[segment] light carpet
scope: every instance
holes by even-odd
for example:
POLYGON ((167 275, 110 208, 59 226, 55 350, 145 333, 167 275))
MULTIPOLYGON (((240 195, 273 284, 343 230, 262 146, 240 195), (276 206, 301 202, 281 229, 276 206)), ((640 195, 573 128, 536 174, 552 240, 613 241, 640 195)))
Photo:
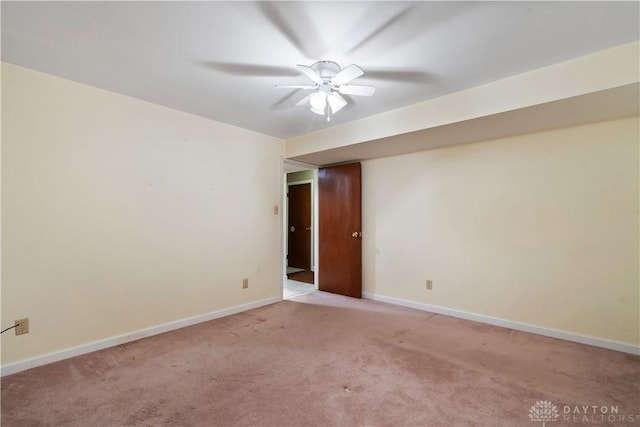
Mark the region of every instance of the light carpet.
POLYGON ((543 426, 625 425, 640 425, 640 357, 368 300, 359 300, 316 291, 290 300, 8 376, 2 379, 2 426, 398 426, 543 426), (639 417, 637 422, 584 422, 566 418, 565 407, 590 406, 615 407, 618 415, 639 417), (531 408, 544 399, 558 411, 545 420, 530 420, 531 408))

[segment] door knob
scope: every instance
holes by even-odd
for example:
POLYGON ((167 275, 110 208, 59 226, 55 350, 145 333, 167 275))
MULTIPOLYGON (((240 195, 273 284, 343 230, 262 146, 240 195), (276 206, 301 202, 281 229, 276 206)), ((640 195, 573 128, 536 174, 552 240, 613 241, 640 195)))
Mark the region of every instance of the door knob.
POLYGON ((352 237, 357 238, 362 236, 362 233, 360 232, 354 231, 351 235, 352 237))
POLYGON ((291 232, 295 232, 295 226, 291 226, 290 229, 291 232))

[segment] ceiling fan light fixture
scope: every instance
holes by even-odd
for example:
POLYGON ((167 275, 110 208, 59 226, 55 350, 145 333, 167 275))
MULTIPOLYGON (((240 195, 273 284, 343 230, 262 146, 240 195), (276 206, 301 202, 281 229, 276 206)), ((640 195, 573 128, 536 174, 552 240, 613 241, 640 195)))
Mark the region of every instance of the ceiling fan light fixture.
POLYGON ((346 105, 348 103, 337 93, 333 92, 328 95, 328 102, 330 106, 332 113, 336 113, 346 105))
POLYGON ((327 102, 327 95, 324 91, 319 91, 314 94, 309 99, 311 107, 311 111, 315 113, 320 115, 324 115, 325 113, 327 102))

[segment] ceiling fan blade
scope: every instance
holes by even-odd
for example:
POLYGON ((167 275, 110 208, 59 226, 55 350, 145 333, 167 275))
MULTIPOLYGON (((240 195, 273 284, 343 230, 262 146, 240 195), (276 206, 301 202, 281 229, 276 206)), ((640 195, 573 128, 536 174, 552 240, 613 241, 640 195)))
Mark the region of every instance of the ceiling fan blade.
POLYGON ((274 87, 281 88, 303 89, 315 89, 316 87, 317 86, 301 85, 274 85, 274 87))
POLYGON ((289 92, 273 104, 271 105, 270 109, 273 110, 280 108, 283 105, 290 99, 298 94, 299 90, 300 89, 296 89, 289 92))
POLYGON ((356 65, 353 64, 346 67, 339 72, 333 77, 333 81, 337 84, 345 84, 354 79, 363 75, 364 73, 362 69, 356 65))
POLYGON ((344 99, 339 93, 333 92, 328 95, 328 99, 327 99, 333 114, 337 113, 338 111, 344 107, 347 103, 344 99))
POLYGON ((208 68, 230 74, 245 76, 258 76, 262 77, 279 76, 293 76, 297 75, 295 71, 287 67, 283 67, 252 64, 227 62, 199 61, 200 64, 208 68))
POLYGON ((296 106, 302 105, 308 103, 310 99, 315 93, 313 93, 306 96, 296 103, 296 106))
POLYGON ((377 38, 381 34, 382 34, 390 28, 392 28, 396 23, 398 21, 410 12, 414 7, 413 5, 401 10, 384 22, 377 28, 354 46, 346 53, 351 53, 360 48, 366 44, 373 39, 377 38))
POLYGON ((312 69, 308 66, 298 64, 298 65, 295 66, 302 72, 306 75, 314 82, 318 84, 322 84, 323 82, 322 78, 312 69))
POLYGON ((259 1, 258 7, 264 16, 281 35, 286 39, 303 55, 310 58, 321 57, 326 48, 317 35, 310 31, 314 27, 308 16, 307 6, 303 3, 293 2, 280 3, 265 1, 259 1))
POLYGON ((343 85, 338 88, 338 91, 342 94, 348 95, 365 96, 372 96, 375 92, 375 87, 371 86, 349 85, 343 85))
POLYGON ((373 80, 388 80, 406 83, 426 83, 435 76, 431 73, 418 70, 408 69, 373 69, 367 68, 366 78, 373 80))

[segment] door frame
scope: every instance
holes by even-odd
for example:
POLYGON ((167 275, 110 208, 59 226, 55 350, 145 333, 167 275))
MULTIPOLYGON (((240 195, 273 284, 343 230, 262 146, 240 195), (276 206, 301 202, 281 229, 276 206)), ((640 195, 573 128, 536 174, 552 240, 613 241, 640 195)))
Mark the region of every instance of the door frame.
MULTIPOLYGON (((287 239, 288 227, 288 199, 287 194, 289 184, 298 184, 311 183, 312 223, 312 236, 311 249, 312 247, 311 267, 314 272, 314 289, 318 290, 318 193, 317 189, 318 175, 318 168, 311 165, 305 165, 292 172, 286 172, 283 167, 282 184, 282 206, 281 243, 282 252, 281 256, 282 276, 282 288, 286 282, 287 278, 286 270, 287 268, 287 261, 288 243, 287 239), (311 170, 313 175, 312 179, 298 181, 287 183, 287 174, 304 170, 311 170)), ((283 164, 288 164, 297 166, 299 162, 291 162, 284 159, 283 164)))

